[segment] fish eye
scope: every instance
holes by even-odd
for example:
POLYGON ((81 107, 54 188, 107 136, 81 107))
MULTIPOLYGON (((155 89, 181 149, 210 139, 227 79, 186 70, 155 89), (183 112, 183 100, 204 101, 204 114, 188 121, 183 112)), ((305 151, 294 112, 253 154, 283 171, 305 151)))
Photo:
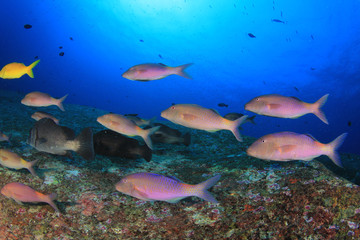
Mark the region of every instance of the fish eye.
POLYGON ((172 106, 171 109, 175 109, 175 106, 172 106))
POLYGON ((259 101, 259 98, 256 98, 256 101, 259 101))

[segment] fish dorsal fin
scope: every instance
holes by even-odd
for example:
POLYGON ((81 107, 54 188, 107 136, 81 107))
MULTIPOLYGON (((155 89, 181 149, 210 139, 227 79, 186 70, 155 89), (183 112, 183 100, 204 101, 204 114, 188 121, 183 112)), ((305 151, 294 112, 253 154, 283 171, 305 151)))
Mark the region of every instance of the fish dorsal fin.
POLYGON ((215 113, 219 115, 221 114, 215 109, 209 109, 211 110, 215 113))
POLYGON ((181 180, 173 176, 165 176, 172 179, 178 182, 184 183, 181 181, 181 180))
POLYGON ((307 136, 313 140, 317 142, 318 142, 316 138, 315 140, 315 136, 314 138, 311 134, 305 134, 303 135, 307 136))
POLYGON ((198 117, 192 114, 182 114, 182 118, 185 120, 190 121, 192 121, 198 118, 198 117))
POLYGON ((267 104, 267 107, 272 110, 273 109, 277 109, 281 107, 281 104, 267 104))
POLYGON ((138 114, 126 114, 123 116, 138 116, 138 114))
POLYGON ((281 153, 287 153, 293 151, 296 147, 296 145, 284 145, 280 147, 279 146, 278 151, 281 153))
POLYGON ((298 98, 293 96, 289 97, 300 102, 303 102, 298 98))
POLYGON ((157 63, 162 66, 166 67, 168 66, 162 63, 157 63))

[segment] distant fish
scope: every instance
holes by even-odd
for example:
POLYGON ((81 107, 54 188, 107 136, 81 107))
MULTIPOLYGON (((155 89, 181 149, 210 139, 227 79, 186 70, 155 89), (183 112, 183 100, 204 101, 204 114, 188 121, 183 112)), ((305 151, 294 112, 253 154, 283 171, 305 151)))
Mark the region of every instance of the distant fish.
POLYGON ((148 120, 140 118, 141 117, 131 115, 129 114, 125 114, 124 116, 128 119, 132 120, 137 126, 142 127, 150 125, 156 120, 156 117, 154 117, 148 120))
POLYGON ((59 49, 63 49, 63 46, 59 46, 59 49))
POLYGON ((348 121, 347 125, 350 127, 352 124, 352 122, 350 121, 348 121))
POLYGON ((32 78, 34 78, 34 75, 32 69, 38 64, 40 60, 38 60, 29 65, 30 66, 26 66, 22 63, 18 63, 14 62, 15 63, 10 63, 3 67, 0 72, 0 78, 7 79, 14 79, 19 78, 26 74, 27 74, 32 78))
POLYGON ((43 118, 35 123, 30 132, 27 143, 39 151, 59 155, 68 155, 71 153, 68 151, 75 151, 86 160, 90 160, 94 159, 94 152, 92 131, 91 128, 85 128, 76 138, 74 131, 68 127, 62 126, 57 125, 52 119, 48 118, 43 118))
POLYGON ((8 136, 3 133, 0 131, 0 142, 6 141, 10 144, 11 143, 10 140, 10 135, 8 136))
POLYGON ((59 55, 60 56, 64 56, 64 52, 60 52, 59 55))
POLYGON ((277 19, 271 19, 271 21, 279 23, 281 23, 285 24, 285 22, 281 20, 277 19))
POLYGON ((162 55, 160 54, 158 54, 159 58, 163 59, 162 55))
POLYGON ((235 121, 231 121, 222 117, 221 115, 214 110, 205 108, 195 104, 176 104, 161 112, 161 116, 166 119, 172 122, 186 127, 203 130, 211 132, 222 130, 228 130, 232 132, 238 141, 242 141, 242 138, 238 129, 238 128, 245 120, 248 116, 244 116, 239 119, 235 121))
POLYGON ((228 105, 224 103, 219 103, 218 106, 221 107, 228 107, 228 105))
POLYGON ((94 149, 96 154, 108 156, 118 157, 130 159, 135 159, 141 157, 145 159, 148 162, 152 159, 152 150, 146 145, 140 145, 138 141, 135 139, 127 137, 119 133, 115 132, 111 130, 104 130, 94 134, 94 149))
POLYGON ((313 67, 311 67, 311 68, 309 69, 313 71, 317 69, 313 67))
POLYGON ((252 38, 256 38, 256 36, 254 34, 250 33, 248 33, 248 36, 252 38))
POLYGON ((314 36, 312 35, 310 35, 312 40, 314 40, 314 36))
POLYGON ((31 118, 37 121, 39 121, 41 119, 45 118, 49 118, 53 120, 56 124, 59 124, 59 120, 50 114, 45 112, 39 111, 38 111, 33 114, 32 114, 31 118))
POLYGON ((142 81, 148 81, 162 79, 170 75, 177 75, 181 76, 185 78, 191 79, 191 76, 187 74, 184 70, 188 67, 192 65, 192 63, 183 65, 176 67, 170 67, 160 63, 154 64, 156 63, 149 63, 147 64, 142 64, 134 66, 127 70, 122 76, 127 79, 131 80, 142 81))
MULTIPOLYGON (((223 117, 229 120, 232 120, 233 121, 238 119, 242 117, 243 115, 244 117, 244 114, 238 113, 229 113, 227 114, 223 117)), ((253 124, 257 124, 254 122, 254 118, 256 117, 255 115, 251 117, 247 117, 245 121, 243 122, 245 123, 249 122, 253 124)))
POLYGON ((74 40, 73 37, 69 37, 69 38, 72 42, 74 40))
POLYGON ((153 133, 159 129, 159 127, 156 127, 145 130, 136 125, 132 120, 128 119, 124 116, 117 114, 113 114, 109 113, 111 114, 106 114, 97 118, 97 121, 104 126, 116 132, 129 136, 138 136, 142 137, 149 148, 152 149, 152 142, 150 137, 153 133))
POLYGON ((68 95, 68 94, 63 97, 59 99, 56 99, 50 96, 49 94, 40 92, 32 92, 28 94, 21 100, 21 103, 27 106, 38 107, 44 107, 53 105, 57 106, 63 111, 65 111, 63 107, 62 103, 66 98, 68 95))
POLYGON ((312 113, 325 123, 328 124, 326 117, 320 108, 324 105, 327 99, 329 94, 325 95, 316 102, 314 103, 307 103, 302 101, 297 98, 293 97, 288 97, 276 94, 270 94, 268 95, 263 95, 255 98, 248 102, 245 106, 245 110, 246 110, 262 115, 283 118, 297 118, 302 116, 306 114, 312 113))
POLYGON ((127 176, 121 179, 116 185, 116 190, 123 193, 142 200, 147 201, 165 201, 171 203, 176 203, 182 199, 187 197, 194 196, 201 198, 205 200, 213 203, 217 203, 217 200, 206 190, 213 186, 217 183, 221 176, 217 175, 201 183, 196 185, 192 185, 184 183, 177 179, 172 177, 168 177, 152 173, 135 173, 127 176))
POLYGON ((143 42, 145 41, 141 39, 138 41, 143 42))
POLYGON ((5 149, 0 149, 0 164, 8 168, 16 169, 16 170, 25 168, 29 170, 29 171, 33 176, 37 176, 36 172, 34 171, 33 166, 39 161, 37 160, 30 162, 28 162, 22 158, 17 154, 5 149))
POLYGON ((247 150, 247 154, 254 157, 267 160, 283 161, 300 160, 309 161, 321 155, 326 155, 338 166, 342 167, 340 158, 336 151, 341 145, 345 139, 347 132, 341 135, 330 143, 326 144, 321 143, 314 139, 312 136, 290 132, 281 132, 264 136, 255 141, 247 150))
POLYGON ((14 199, 17 203, 21 204, 23 202, 33 202, 31 203, 44 202, 49 204, 49 205, 55 209, 55 211, 60 212, 59 210, 53 201, 57 198, 57 194, 53 193, 46 195, 36 191, 28 186, 25 185, 21 183, 15 182, 11 182, 13 183, 6 184, 1 190, 1 194, 9 198, 10 198, 14 199))
POLYGON ((299 92, 299 89, 296 87, 293 88, 298 92, 299 92))
POLYGON ((25 24, 24 27, 26 29, 31 29, 32 27, 33 26, 29 24, 25 24))
POLYGON ((154 126, 160 126, 160 128, 153 134, 151 136, 152 141, 157 143, 176 144, 183 144, 188 147, 191 143, 191 137, 190 133, 185 133, 184 135, 179 131, 175 129, 169 127, 163 124, 159 123, 155 123, 154 126))

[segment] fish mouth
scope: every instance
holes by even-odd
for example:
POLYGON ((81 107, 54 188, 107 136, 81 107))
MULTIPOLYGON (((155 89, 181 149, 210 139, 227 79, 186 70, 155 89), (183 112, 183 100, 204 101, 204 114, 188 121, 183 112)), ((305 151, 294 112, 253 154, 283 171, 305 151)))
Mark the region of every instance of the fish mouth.
POLYGON ((246 103, 244 109, 248 111, 248 109, 249 105, 247 104, 246 103))

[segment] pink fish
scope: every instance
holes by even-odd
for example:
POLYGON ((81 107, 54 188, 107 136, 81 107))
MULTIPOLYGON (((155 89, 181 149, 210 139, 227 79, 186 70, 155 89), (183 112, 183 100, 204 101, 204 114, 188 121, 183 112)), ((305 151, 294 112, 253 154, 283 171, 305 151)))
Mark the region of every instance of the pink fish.
POLYGON ((188 67, 192 65, 192 63, 183 65, 176 67, 170 67, 160 63, 157 64, 153 63, 149 63, 145 64, 142 64, 134 66, 127 70, 122 76, 123 77, 130 80, 143 81, 148 81, 161 79, 166 77, 170 75, 177 75, 181 76, 185 78, 191 79, 191 76, 187 74, 184 70, 188 67))
POLYGON ((68 94, 63 97, 59 99, 56 99, 52 97, 48 94, 40 92, 32 92, 28 94, 21 100, 21 103, 27 106, 38 107, 44 107, 54 105, 58 106, 62 111, 65 111, 63 107, 62 103, 66 98, 68 95, 68 94))
POLYGON ((26 161, 18 155, 15 153, 5 149, 0 149, 0 164, 3 166, 14 169, 21 169, 25 168, 29 170, 29 171, 33 176, 37 176, 36 172, 34 171, 33 166, 39 161, 37 160, 30 162, 26 161))
POLYGON ((321 155, 326 155, 338 166, 342 167, 339 155, 336 151, 341 145, 345 139, 347 132, 341 135, 331 142, 327 144, 320 143, 311 136, 307 135, 290 132, 280 132, 277 133, 266 135, 255 141, 247 150, 247 154, 260 159, 280 161, 302 160, 309 161, 321 155))
POLYGON ((57 198, 57 194, 53 193, 46 195, 36 191, 28 186, 25 185, 21 183, 15 182, 7 184, 1 189, 1 194, 2 194, 7 197, 13 199, 17 202, 21 204, 21 202, 33 202, 31 203, 43 202, 47 203, 52 207, 56 210, 54 211, 60 212, 59 210, 53 201, 57 198))
POLYGON ((250 101, 245 105, 245 109, 252 112, 262 115, 283 118, 297 118, 306 114, 310 113, 314 114, 321 120, 325 123, 328 124, 326 117, 320 108, 324 105, 327 99, 329 94, 324 95, 324 96, 314 103, 307 103, 297 99, 299 98, 282 96, 277 94, 270 94, 268 95, 263 95, 255 98, 250 101))
POLYGON ((97 120, 99 123, 113 131, 129 136, 138 136, 142 137, 149 148, 152 149, 152 142, 150 136, 151 135, 157 131, 160 127, 161 126, 157 126, 149 129, 143 129, 138 126, 131 120, 122 115, 116 114, 105 114, 105 115, 98 117, 97 120))
POLYGON ((152 173, 134 173, 122 178, 122 180, 116 184, 116 190, 123 193, 137 198, 146 201, 164 201, 172 203, 175 203, 182 199, 187 197, 194 196, 198 197, 210 202, 217 203, 217 200, 207 190, 217 183, 220 178, 220 175, 215 176, 199 184, 193 185, 188 184, 184 183, 179 180, 172 177, 168 177, 152 173))
POLYGON ((203 130, 211 132, 222 130, 228 130, 232 132, 238 141, 243 141, 239 131, 239 126, 247 119, 247 114, 234 121, 229 120, 222 117, 219 113, 212 109, 205 108, 195 104, 176 104, 161 112, 161 117, 162 117, 172 122, 186 127, 203 130))
POLYGON ((37 121, 39 121, 41 119, 45 118, 49 118, 53 120, 56 124, 59 124, 59 120, 50 114, 45 112, 39 111, 37 112, 36 112, 33 114, 32 114, 31 118, 37 121))

